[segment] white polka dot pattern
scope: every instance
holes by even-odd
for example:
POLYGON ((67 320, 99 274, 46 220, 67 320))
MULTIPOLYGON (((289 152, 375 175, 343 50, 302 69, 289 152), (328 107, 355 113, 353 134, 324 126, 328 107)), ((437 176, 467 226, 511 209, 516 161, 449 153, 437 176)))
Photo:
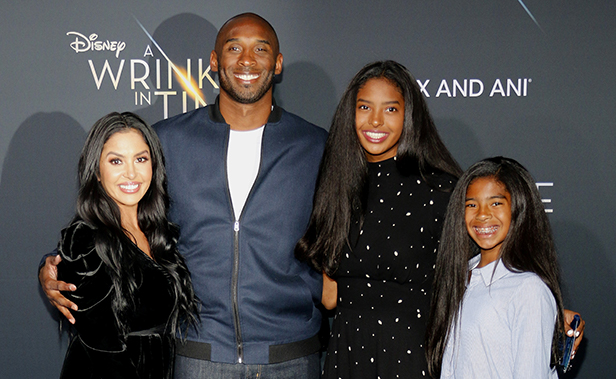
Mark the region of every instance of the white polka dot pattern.
MULTIPOLYGON (((361 231, 359 224, 352 224, 349 239, 353 248, 344 250, 336 277, 340 300, 337 307, 322 378, 360 379, 365 378, 426 378, 427 368, 422 345, 424 339, 426 316, 429 312, 430 288, 441 224, 449 196, 447 192, 433 191, 417 172, 405 177, 396 170, 394 158, 383 162, 369 164, 369 185, 367 205, 361 231)), ((450 186, 450 180, 440 176, 434 180, 450 186)))

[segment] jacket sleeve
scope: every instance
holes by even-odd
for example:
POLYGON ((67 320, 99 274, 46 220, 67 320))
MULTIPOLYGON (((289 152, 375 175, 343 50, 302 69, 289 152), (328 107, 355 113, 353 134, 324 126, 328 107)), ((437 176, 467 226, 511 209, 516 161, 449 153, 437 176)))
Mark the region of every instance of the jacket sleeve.
MULTIPOLYGON (((114 291, 111 279, 102 260, 96 252, 94 240, 95 231, 85 223, 77 221, 63 231, 58 247, 58 252, 63 259, 58 266, 58 275, 59 279, 75 284, 78 290, 71 292, 62 292, 66 297, 78 305, 78 311, 72 311, 76 321, 74 326, 77 332, 77 337, 83 347, 93 369, 102 374, 106 378, 136 378, 136 372, 127 352, 126 341, 119 330, 111 307, 114 291)), ((85 362, 64 362, 68 364, 85 365, 85 362)))

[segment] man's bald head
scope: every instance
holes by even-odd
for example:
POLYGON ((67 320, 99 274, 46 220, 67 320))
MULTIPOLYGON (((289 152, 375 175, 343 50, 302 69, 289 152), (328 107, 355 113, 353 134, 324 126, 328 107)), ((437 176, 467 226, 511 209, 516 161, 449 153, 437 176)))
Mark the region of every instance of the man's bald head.
POLYGON ((275 55, 279 54, 279 41, 276 32, 271 24, 262 17, 254 13, 247 12, 237 15, 231 18, 224 23, 217 34, 215 45, 215 51, 220 56, 222 47, 227 41, 229 37, 229 32, 235 28, 245 25, 249 25, 258 26, 264 29, 269 38, 267 38, 269 44, 270 44, 275 55))

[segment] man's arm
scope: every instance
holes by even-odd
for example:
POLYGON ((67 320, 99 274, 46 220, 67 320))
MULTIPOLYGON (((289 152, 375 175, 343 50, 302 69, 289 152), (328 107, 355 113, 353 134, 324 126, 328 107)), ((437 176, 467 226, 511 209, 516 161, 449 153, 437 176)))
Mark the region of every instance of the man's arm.
POLYGON ((585 325, 585 321, 584 321, 579 313, 569 310, 564 309, 565 327, 565 331, 568 336, 572 336, 576 333, 576 339, 572 351, 571 359, 573 359, 580 344, 582 340, 584 332, 585 325), (578 315, 580 318, 580 322, 578 327, 575 331, 570 327, 570 323, 572 322, 575 315, 578 315))
POLYGON ((45 263, 39 270, 39 281, 44 292, 51 304, 57 308, 68 320, 70 323, 75 324, 75 319, 69 310, 77 310, 78 308, 76 304, 70 301, 62 295, 60 291, 76 291, 76 285, 57 280, 57 266, 61 260, 60 254, 47 256, 45 259, 45 263))

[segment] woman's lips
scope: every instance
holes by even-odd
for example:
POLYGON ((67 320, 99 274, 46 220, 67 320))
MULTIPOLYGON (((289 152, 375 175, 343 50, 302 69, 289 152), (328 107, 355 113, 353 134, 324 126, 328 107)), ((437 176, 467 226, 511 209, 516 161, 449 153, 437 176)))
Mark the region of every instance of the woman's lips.
POLYGON ((138 192, 139 189, 141 184, 136 182, 130 182, 126 183, 123 183, 118 185, 118 186, 122 192, 130 194, 138 192))

